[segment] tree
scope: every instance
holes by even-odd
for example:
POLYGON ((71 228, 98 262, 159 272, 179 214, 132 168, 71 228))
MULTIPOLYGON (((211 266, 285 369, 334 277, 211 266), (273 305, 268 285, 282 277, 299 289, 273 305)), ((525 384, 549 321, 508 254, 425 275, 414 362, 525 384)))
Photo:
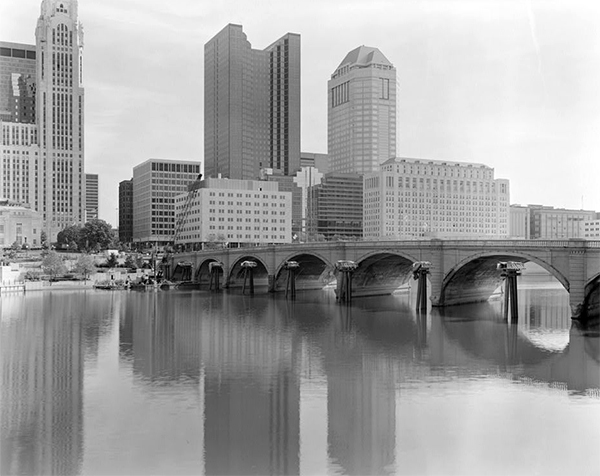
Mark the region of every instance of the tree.
POLYGON ((118 261, 117 256, 115 253, 111 253, 107 260, 106 265, 106 266, 110 268, 117 267, 118 265, 118 261))
POLYGON ((97 250, 109 248, 113 242, 113 235, 111 225, 105 221, 100 219, 94 219, 85 223, 79 235, 78 244, 80 249, 88 251, 89 250, 97 250))
POLYGON ((57 238, 57 242, 59 246, 63 247, 67 247, 70 249, 77 249, 73 247, 79 242, 82 229, 82 227, 78 225, 72 225, 66 227, 58 233, 57 238))
POLYGON ((142 259, 139 255, 135 254, 128 254, 125 259, 124 266, 131 269, 136 269, 141 268, 143 264, 143 260, 142 259))
POLYGON ((42 262, 42 268, 46 274, 48 274, 53 278, 58 275, 65 274, 67 270, 65 265, 60 255, 56 251, 50 250, 42 262))
POLYGON ((46 232, 43 229, 40 234, 40 241, 41 247, 42 249, 46 249, 48 248, 48 244, 46 232))
POLYGON ((78 273, 83 275, 85 280, 87 280, 88 276, 96 271, 96 269, 93 258, 89 254, 85 254, 80 256, 75 265, 74 270, 78 273))

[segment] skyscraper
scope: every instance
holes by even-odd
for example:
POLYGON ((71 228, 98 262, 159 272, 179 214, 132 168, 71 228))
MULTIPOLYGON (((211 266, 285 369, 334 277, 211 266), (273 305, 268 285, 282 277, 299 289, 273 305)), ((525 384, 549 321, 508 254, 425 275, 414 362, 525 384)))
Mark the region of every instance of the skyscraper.
POLYGON ((82 68, 83 31, 78 22, 78 0, 43 0, 36 30, 36 47, 5 42, 1 46, 2 68, 0 102, 2 129, 2 165, 0 191, 5 198, 26 203, 42 214, 48 239, 52 241, 60 230, 67 226, 84 221, 85 201, 84 144, 84 99, 82 68))
POLYGON ((364 174, 376 171, 381 163, 396 155, 396 69, 382 53, 376 48, 361 46, 348 53, 328 81, 328 153, 331 172, 364 174))
POLYGON ((292 175, 300 168, 300 35, 288 33, 263 50, 253 49, 240 25, 229 24, 205 45, 205 108, 204 113, 205 135, 205 173, 207 177, 221 176, 234 179, 258 179, 261 168, 271 168, 286 175, 292 175))

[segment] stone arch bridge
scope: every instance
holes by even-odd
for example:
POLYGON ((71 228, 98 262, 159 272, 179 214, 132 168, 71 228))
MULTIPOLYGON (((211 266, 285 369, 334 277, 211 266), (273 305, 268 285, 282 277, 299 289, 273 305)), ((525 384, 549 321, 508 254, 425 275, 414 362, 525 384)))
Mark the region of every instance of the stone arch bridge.
POLYGON ((413 261, 428 261, 432 264, 429 274, 432 306, 445 306, 483 301, 487 300, 501 283, 502 278, 496 268, 498 261, 516 261, 537 263, 557 279, 569 293, 572 316, 576 318, 598 314, 600 278, 600 241, 568 240, 432 240, 331 242, 320 242, 297 244, 214 249, 174 254, 166 258, 166 276, 175 281, 182 263, 192 264, 193 281, 207 289, 210 278, 208 270, 210 262, 219 261, 223 264, 222 286, 233 288, 242 286, 243 274, 242 262, 249 260, 257 262, 254 277, 258 286, 272 292, 285 290, 286 271, 284 266, 287 261, 297 261, 300 266, 296 279, 297 289, 318 289, 331 284, 335 279, 335 263, 339 260, 350 260, 359 264, 353 276, 353 296, 387 294, 411 280, 413 261))

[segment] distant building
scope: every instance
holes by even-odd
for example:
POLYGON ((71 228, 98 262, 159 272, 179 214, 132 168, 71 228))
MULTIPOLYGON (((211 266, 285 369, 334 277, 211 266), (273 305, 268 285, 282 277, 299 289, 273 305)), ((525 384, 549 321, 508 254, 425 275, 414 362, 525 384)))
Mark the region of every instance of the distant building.
POLYGON ((41 214, 30 208, 5 200, 0 201, 0 247, 8 248, 16 242, 20 246, 25 244, 36 248, 41 246, 42 218, 41 214))
POLYGON ((593 220, 597 218, 595 211, 575 210, 565 209, 539 205, 527 205, 530 213, 530 239, 558 239, 583 238, 584 228, 584 222, 593 220))
POLYGON ((9 122, 35 124, 36 68, 36 46, 27 44, 5 42, 1 40, 0 45, 0 120, 9 122))
POLYGON ((188 192, 175 197, 175 210, 177 226, 175 236, 175 244, 198 248, 204 243, 217 242, 227 242, 232 246, 237 246, 278 243, 290 243, 292 239, 291 223, 292 193, 280 191, 278 182, 241 180, 217 178, 208 178, 193 184, 188 192))
POLYGON ((121 243, 131 243, 133 240, 133 179, 121 181, 119 184, 119 209, 118 238, 121 243))
POLYGON ((582 230, 581 237, 585 239, 594 240, 600 240, 600 219, 596 213, 596 219, 590 220, 585 220, 582 224, 582 230))
POLYGON ((529 207, 515 204, 509 206, 509 238, 530 239, 531 235, 531 215, 529 207))
POLYGON ((327 240, 340 239, 361 239, 363 235, 363 178, 357 174, 342 174, 330 172, 322 177, 321 183, 310 187, 308 199, 312 216, 307 217, 307 229, 308 239, 311 240, 319 237, 319 235, 327 240))
POLYGON ((85 173, 86 183, 85 195, 86 199, 86 208, 85 206, 86 213, 85 220, 86 222, 99 217, 99 185, 98 174, 89 174, 85 173))
POLYGON ((323 174, 328 173, 329 171, 329 158, 328 154, 319 153, 301 152, 301 167, 313 167, 323 174))
POLYGON ((384 55, 377 48, 361 46, 348 53, 336 69, 328 83, 328 141, 329 171, 337 173, 348 173, 363 174, 375 172, 381 164, 396 155, 396 69, 384 55))
POLYGON ((301 191, 300 214, 299 230, 293 229, 294 233, 296 233, 295 240, 301 241, 305 241, 316 236, 316 201, 314 197, 316 186, 321 184, 324 174, 314 166, 303 166, 299 172, 297 172, 293 180, 301 191))
POLYGON ((175 228, 175 216, 174 197, 187 191, 187 187, 196 180, 200 172, 200 163, 193 161, 184 161, 161 159, 150 159, 133 168, 133 242, 141 244, 142 246, 165 245, 172 241, 175 228))
POLYGON ((293 175, 300 166, 300 35, 288 33, 263 50, 253 49, 240 25, 229 24, 214 37, 205 44, 204 53, 204 144, 205 176, 212 177, 222 176, 227 178, 257 180, 261 168, 271 168, 285 175, 293 175))
POLYGON ((388 160, 381 167, 381 171, 364 175, 364 238, 369 240, 386 239, 415 239, 427 237, 452 238, 497 238, 508 237, 509 199, 509 180, 494 178, 494 169, 481 164, 417 159, 397 158, 388 160))

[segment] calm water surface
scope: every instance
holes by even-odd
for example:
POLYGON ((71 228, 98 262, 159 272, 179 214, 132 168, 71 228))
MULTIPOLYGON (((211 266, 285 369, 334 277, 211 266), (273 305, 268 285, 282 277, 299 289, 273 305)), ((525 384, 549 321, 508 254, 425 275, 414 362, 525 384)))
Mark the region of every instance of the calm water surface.
POLYGON ((1 407, 1 474, 72 474, 95 475, 170 474, 459 474, 600 474, 600 355, 598 326, 579 327, 571 324, 567 293, 558 289, 521 289, 520 294, 520 320, 516 326, 503 322, 500 301, 415 314, 409 294, 357 299, 349 306, 338 305, 328 292, 300 293, 293 303, 278 295, 211 294, 204 292, 44 292, 7 296, 0 299, 2 372, 1 407))

